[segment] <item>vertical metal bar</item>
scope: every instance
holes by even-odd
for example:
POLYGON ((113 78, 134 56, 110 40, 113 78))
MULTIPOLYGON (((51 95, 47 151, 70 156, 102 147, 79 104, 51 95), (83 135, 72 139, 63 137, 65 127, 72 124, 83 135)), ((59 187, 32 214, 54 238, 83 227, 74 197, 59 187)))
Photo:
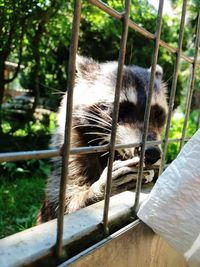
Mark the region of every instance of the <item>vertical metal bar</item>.
POLYGON ((182 11, 180 27, 179 31, 178 50, 176 56, 176 61, 174 71, 172 84, 169 102, 169 108, 166 126, 165 133, 164 141, 163 152, 161 158, 161 163, 159 172, 159 176, 162 173, 164 166, 166 154, 168 143, 168 138, 170 126, 171 118, 173 109, 177 83, 178 74, 180 58, 182 47, 182 43, 184 32, 185 19, 186 15, 187 0, 184 0, 183 3, 182 7, 182 11))
POLYGON ((180 144, 180 149, 179 147, 180 151, 182 147, 183 147, 185 135, 186 135, 186 130, 189 117, 189 113, 190 113, 192 97, 194 89, 195 75, 196 68, 198 56, 198 51, 200 43, 200 13, 199 11, 198 18, 197 29, 196 33, 195 50, 194 58, 194 62, 192 65, 192 71, 190 80, 189 85, 187 98, 185 110, 186 111, 183 128, 182 131, 182 138, 180 144))
POLYGON ((68 90, 67 97, 66 118, 65 127, 64 148, 62 162, 62 170, 60 186, 59 203, 58 217, 57 224, 57 233, 56 250, 56 254, 59 259, 62 254, 62 248, 63 226, 64 217, 65 201, 66 187, 67 183, 68 167, 68 163, 70 151, 71 128, 72 124, 72 115, 73 95, 73 91, 75 80, 75 74, 76 66, 75 66, 78 43, 79 29, 81 13, 81 0, 75 0, 74 5, 74 14, 73 21, 71 38, 70 53, 69 61, 68 78, 68 90))
POLYGON ((130 0, 126 0, 125 5, 125 11, 123 15, 123 23, 122 36, 121 40, 120 47, 118 62, 117 78, 115 90, 114 106, 113 110, 112 123, 111 135, 109 152, 108 169, 107 176, 107 180, 105 192, 104 212, 103 215, 103 224, 105 233, 108 234, 109 230, 107 225, 108 223, 108 217, 109 205, 111 189, 112 177, 112 167, 114 159, 115 153, 115 141, 116 137, 117 125, 119 109, 119 103, 121 87, 122 87, 123 69, 125 59, 126 47, 128 32, 128 24, 130 9, 130 0))
POLYGON ((134 208, 133 206, 134 212, 135 212, 138 206, 141 189, 143 170, 143 165, 145 153, 145 148, 147 139, 147 135, 149 126, 149 121, 151 105, 151 101, 154 87, 154 80, 155 74, 158 55, 159 49, 160 38, 162 21, 162 16, 163 10, 164 0, 160 0, 159 5, 157 20, 157 24, 155 36, 156 37, 155 41, 153 58, 152 63, 150 80, 149 85, 149 90, 147 96, 145 113, 144 118, 144 123, 142 140, 141 151, 139 169, 138 173, 138 177, 136 185, 136 190, 134 208))

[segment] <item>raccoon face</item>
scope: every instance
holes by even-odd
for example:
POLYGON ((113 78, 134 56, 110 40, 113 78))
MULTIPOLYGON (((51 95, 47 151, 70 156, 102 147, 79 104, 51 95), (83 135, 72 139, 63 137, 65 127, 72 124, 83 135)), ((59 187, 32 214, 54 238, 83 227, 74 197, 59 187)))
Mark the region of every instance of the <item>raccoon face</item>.
MULTIPOLYGON (((117 73, 117 62, 99 63, 91 59, 78 56, 77 63, 77 74, 76 83, 74 91, 73 122, 73 129, 82 140, 78 145, 100 145, 109 143, 111 130, 114 95, 117 73)), ((116 140, 116 144, 124 144, 141 142, 143 132, 144 116, 150 76, 150 70, 135 66, 124 66, 123 75, 122 88, 120 94, 120 101, 116 140)), ((163 72, 161 67, 157 66, 152 99, 151 104, 151 109, 148 134, 147 140, 156 140, 160 139, 160 135, 165 123, 167 110, 166 91, 166 87, 162 80, 162 76, 163 72)), ((147 164, 154 164, 160 157, 160 151, 159 147, 147 147, 145 155, 145 160, 147 164)), ((128 148, 126 149, 121 149, 117 151, 121 158, 128 158, 133 157, 138 154, 138 149, 134 148, 128 148)))
MULTIPOLYGON (((118 126, 117 143, 122 143, 141 142, 143 132, 144 116, 149 85, 150 75, 150 69, 148 70, 135 66, 130 67, 125 67, 122 87, 123 99, 120 103, 118 126)), ((156 73, 152 98, 148 134, 147 139, 148 141, 160 139, 160 135, 162 131, 165 124, 166 118, 167 109, 166 92, 166 87, 162 80, 163 70, 158 64, 156 68, 156 73)), ((157 162, 161 155, 161 151, 159 147, 147 147, 145 154, 145 161, 148 165, 157 162)), ((127 149, 120 151, 120 155, 125 155, 126 157, 130 157, 138 154, 138 150, 134 148, 132 149, 127 149)))

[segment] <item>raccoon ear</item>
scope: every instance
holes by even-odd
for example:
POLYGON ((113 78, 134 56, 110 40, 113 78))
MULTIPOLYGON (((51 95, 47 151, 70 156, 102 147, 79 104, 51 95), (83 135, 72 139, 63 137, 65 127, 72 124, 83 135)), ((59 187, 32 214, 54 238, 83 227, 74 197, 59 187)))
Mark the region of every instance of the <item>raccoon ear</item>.
MULTIPOLYGON (((156 80, 161 81, 163 76, 163 68, 159 65, 158 64, 156 65, 155 76, 156 80)), ((150 72, 151 72, 151 67, 147 70, 150 72)))
POLYGON ((100 69, 100 64, 91 58, 83 57, 85 56, 76 55, 76 65, 77 75, 83 78, 90 79, 97 75, 100 69))
POLYGON ((157 80, 162 80, 163 74, 163 68, 159 65, 157 63, 156 68, 155 75, 157 80))

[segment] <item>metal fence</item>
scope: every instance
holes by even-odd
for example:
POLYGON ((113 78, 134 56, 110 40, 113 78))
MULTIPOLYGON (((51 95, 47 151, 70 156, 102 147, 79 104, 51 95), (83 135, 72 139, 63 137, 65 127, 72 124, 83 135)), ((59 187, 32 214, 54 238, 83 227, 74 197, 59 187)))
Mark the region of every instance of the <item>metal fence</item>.
MULTIPOLYGON (((195 78, 195 69, 200 66, 197 61, 198 55, 198 50, 200 43, 200 16, 198 16, 198 22, 196 35, 195 52, 194 58, 191 58, 182 53, 182 43, 186 18, 187 0, 183 0, 181 18, 177 48, 174 48, 160 39, 162 24, 162 19, 164 0, 160 0, 159 5, 156 26, 156 30, 155 34, 149 32, 138 25, 129 19, 131 0, 126 0, 124 10, 121 14, 110 7, 103 2, 98 0, 89 0, 89 2, 117 20, 121 21, 122 27, 121 41, 119 54, 117 78, 115 93, 114 108, 112 122, 111 138, 109 144, 95 147, 87 147, 71 148, 70 144, 72 120, 73 89, 75 80, 75 67, 76 55, 78 44, 79 29, 81 13, 81 0, 75 0, 71 42, 68 75, 69 79, 68 84, 67 113, 65 129, 64 150, 62 158, 64 163, 68 162, 70 154, 97 153, 108 150, 109 154, 108 168, 103 217, 102 220, 105 235, 109 234, 108 223, 108 218, 109 206, 112 178, 112 166, 114 159, 114 153, 116 148, 123 148, 141 146, 140 164, 138 170, 138 177, 136 185, 135 203, 133 208, 136 210, 139 202, 141 188, 143 169, 143 165, 145 153, 145 147, 150 143, 163 145, 163 151, 161 159, 160 174, 162 173, 164 167, 167 147, 170 142, 180 142, 180 150, 184 143, 190 137, 186 137, 186 129, 190 111, 195 78), (115 145, 115 141, 119 106, 120 91, 122 84, 122 76, 126 50, 126 45, 129 27, 149 39, 154 41, 154 47, 152 64, 149 87, 149 93, 147 97, 145 114, 144 119, 144 130, 141 143, 132 143, 124 145, 115 145), (168 116, 165 130, 164 139, 157 141, 147 141, 147 133, 149 124, 150 110, 150 106, 153 89, 155 73, 159 49, 160 46, 164 47, 169 52, 176 55, 176 59, 174 67, 172 86, 170 91, 168 116), (169 139, 169 132, 176 91, 178 74, 179 72, 180 58, 191 64, 192 68, 187 95, 185 110, 186 110, 182 132, 182 137, 175 139, 169 139)), ((68 164, 62 164, 62 174, 60 187, 59 210, 57 225, 56 255, 60 258, 62 251, 63 222, 64 214, 64 207, 66 184, 67 184, 68 164)), ((4 153, 0 154, 0 162, 11 161, 46 158, 59 156, 59 150, 47 150, 43 151, 20 152, 14 153, 4 153)), ((197 128, 199 127, 199 118, 197 128)))

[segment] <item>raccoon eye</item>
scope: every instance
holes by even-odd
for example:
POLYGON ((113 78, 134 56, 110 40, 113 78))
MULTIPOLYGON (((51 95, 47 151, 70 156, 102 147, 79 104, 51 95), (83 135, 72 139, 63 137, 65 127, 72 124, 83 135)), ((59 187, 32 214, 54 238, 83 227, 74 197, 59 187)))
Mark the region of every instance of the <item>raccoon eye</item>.
POLYGON ((154 105, 151 109, 150 117, 150 121, 151 123, 159 128, 159 127, 163 127, 165 123, 166 118, 166 114, 164 109, 158 105, 154 105))
POLYGON ((127 101, 125 101, 120 104, 119 113, 118 122, 128 123, 132 123, 134 120, 134 116, 136 109, 136 108, 134 104, 127 101))

